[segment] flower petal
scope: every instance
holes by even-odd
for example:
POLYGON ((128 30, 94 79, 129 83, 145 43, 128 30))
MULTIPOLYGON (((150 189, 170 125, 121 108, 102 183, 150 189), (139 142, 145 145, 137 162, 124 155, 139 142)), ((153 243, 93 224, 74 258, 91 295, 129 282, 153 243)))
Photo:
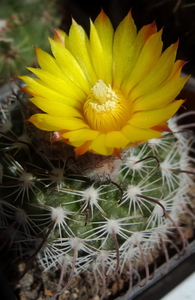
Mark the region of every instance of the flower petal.
POLYGON ((89 151, 89 147, 91 143, 91 141, 87 141, 79 147, 76 147, 74 150, 77 158, 79 155, 82 155, 88 151, 89 151))
POLYGON ((185 101, 183 100, 176 100, 164 107, 159 109, 146 111, 140 111, 134 114, 133 115, 129 121, 129 124, 141 128, 150 128, 158 124, 164 123, 173 116, 178 109, 182 104, 185 101))
POLYGON ((65 46, 65 42, 67 37, 67 35, 63 30, 59 29, 54 29, 54 40, 61 44, 65 46))
POLYGON ((162 136, 161 132, 150 129, 140 128, 134 126, 130 124, 126 124, 122 129, 122 131, 127 138, 129 139, 129 143, 135 143, 139 141, 144 142, 148 140, 153 138, 157 138, 162 136))
POLYGON ((91 143, 89 147, 89 150, 91 150, 95 152, 96 153, 103 155, 110 155, 112 154, 114 149, 111 147, 107 147, 106 144, 106 136, 108 135, 104 134, 99 134, 96 139, 94 139, 91 143))
POLYGON ((90 22, 90 40, 89 42, 91 59, 93 62, 94 68, 97 74, 98 78, 99 79, 103 80, 107 85, 112 83, 112 47, 114 31, 111 23, 109 19, 103 11, 101 11, 101 12, 96 19, 94 23, 90 22))
POLYGON ((170 81, 161 88, 157 89, 154 93, 150 94, 151 93, 144 95, 136 100, 133 105, 133 111, 151 110, 160 108, 165 106, 171 102, 172 102, 179 93, 188 79, 189 77, 188 75, 187 77, 172 79, 174 80, 170 81))
POLYGON ((43 111, 53 116, 65 118, 74 117, 82 118, 82 114, 76 109, 72 107, 62 103, 55 102, 55 98, 54 101, 53 101, 40 97, 33 97, 35 98, 30 98, 30 101, 39 108, 43 111))
POLYGON ((135 41, 137 34, 136 26, 135 25, 130 12, 129 13, 123 20, 119 25, 116 30, 114 37, 113 48, 113 72, 114 86, 119 89, 122 82, 125 76, 130 73, 130 71, 135 63, 136 62, 135 53, 135 41))
POLYGON ((124 135, 123 132, 119 131, 114 131, 107 133, 106 137, 106 141, 105 142, 107 147, 111 147, 121 149, 123 149, 128 145, 129 141, 124 135))
POLYGON ((181 75, 181 71, 182 67, 186 64, 186 62, 182 60, 177 60, 174 65, 171 73, 167 80, 167 82, 171 81, 172 79, 177 78, 181 75))
POLYGON ((84 29, 73 20, 72 25, 70 29, 68 41, 70 51, 79 64, 87 78, 88 78, 92 86, 98 81, 97 74, 96 74, 88 52, 87 49, 89 41, 84 29))
POLYGON ((29 70, 39 77, 45 86, 52 87, 53 90, 61 94, 66 96, 70 96, 79 100, 79 98, 82 103, 82 99, 86 99, 86 95, 83 90, 78 87, 75 83, 71 81, 68 77, 63 80, 61 78, 57 77, 46 71, 41 69, 35 68, 28 68, 29 70))
POLYGON ((65 128, 67 129, 65 130, 75 130, 83 128, 88 128, 88 127, 81 119, 73 118, 66 118, 66 119, 53 116, 52 116, 48 114, 34 114, 28 121, 32 122, 34 125, 40 129, 48 131, 59 131, 65 128))
POLYGON ((60 69, 56 63, 56 60, 49 54, 39 48, 35 47, 34 47, 36 54, 38 63, 41 68, 42 69, 49 72, 50 73, 60 78, 63 77, 63 73, 60 69))
POLYGON ((44 85, 44 83, 39 79, 27 76, 22 76, 18 77, 25 81, 28 85, 27 89, 25 86, 25 90, 27 91, 34 96, 34 95, 39 96, 43 98, 51 99, 55 99, 55 102, 63 103, 67 103, 66 104, 79 109, 80 107, 81 109, 81 104, 77 99, 73 98, 70 96, 64 96, 53 90, 44 85))
POLYGON ((161 42, 162 31, 159 31, 148 38, 143 48, 129 77, 127 80, 126 85, 126 93, 129 91, 147 75, 154 66, 158 60, 160 56, 162 49, 162 40, 161 42))
POLYGON ((62 137, 69 140, 72 144, 72 145, 77 146, 77 147, 81 145, 87 140, 91 141, 95 139, 100 133, 97 131, 96 131, 89 129, 83 128, 85 129, 81 129, 73 131, 69 131, 66 133, 62 134, 62 137))
POLYGON ((174 43, 176 44, 173 44, 164 51, 155 65, 151 70, 133 89, 129 94, 129 98, 135 99, 149 92, 151 93, 153 91, 161 85, 169 76, 170 75, 173 68, 176 55, 176 51, 178 46, 178 43, 174 43))
POLYGON ((53 55, 55 56, 56 60, 56 62, 59 67, 63 72, 70 80, 74 82, 74 84, 80 87, 85 93, 89 93, 91 86, 89 82, 83 72, 83 71, 78 63, 70 52, 62 45, 51 39, 49 39, 53 55))
POLYGON ((138 33, 135 42, 133 46, 133 57, 131 61, 129 62, 130 66, 128 69, 128 73, 124 80, 122 84, 121 89, 125 96, 128 96, 129 90, 127 84, 130 75, 132 70, 136 63, 142 49, 144 45, 151 35, 152 35, 158 32, 157 31, 156 23, 154 22, 150 24, 142 27, 140 31, 138 33))
POLYGON ((155 22, 151 22, 153 23, 146 25, 142 27, 138 33, 136 40, 136 45, 139 51, 140 51, 140 48, 141 50, 143 46, 149 38, 151 36, 156 33, 157 33, 157 27, 155 22))

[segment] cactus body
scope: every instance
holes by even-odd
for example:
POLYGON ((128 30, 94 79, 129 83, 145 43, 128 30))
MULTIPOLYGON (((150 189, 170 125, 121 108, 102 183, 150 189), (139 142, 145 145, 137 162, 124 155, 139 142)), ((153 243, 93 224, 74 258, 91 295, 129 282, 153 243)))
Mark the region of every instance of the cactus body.
MULTIPOLYGON (((74 156, 73 148, 65 143, 51 141, 51 135, 38 130, 25 121, 35 108, 25 100, 23 95, 19 102, 14 97, 10 101, 6 100, 2 103, 1 122, 1 137, 0 141, 1 153, 1 184, 0 219, 1 239, 5 248, 14 253, 14 257, 27 257, 30 264, 34 257, 43 270, 47 271, 55 269, 60 269, 68 275, 64 289, 70 285, 72 277, 85 272, 92 274, 94 279, 99 275, 103 283, 102 299, 104 297, 107 277, 112 277, 119 273, 129 274, 131 283, 133 272, 138 268, 144 268, 147 282, 149 275, 148 265, 162 250, 166 253, 166 246, 171 243, 176 247, 173 235, 175 232, 181 248, 185 248, 185 241, 180 224, 179 218, 186 206, 190 206, 190 198, 188 193, 193 183, 191 177, 191 159, 189 155, 192 139, 190 132, 182 132, 177 123, 177 116, 168 121, 171 132, 164 133, 163 138, 150 140, 146 143, 136 147, 123 150, 120 158, 112 156, 106 157, 90 153, 81 156, 76 160, 74 156)), ((60 283, 57 292, 61 292, 60 283)))

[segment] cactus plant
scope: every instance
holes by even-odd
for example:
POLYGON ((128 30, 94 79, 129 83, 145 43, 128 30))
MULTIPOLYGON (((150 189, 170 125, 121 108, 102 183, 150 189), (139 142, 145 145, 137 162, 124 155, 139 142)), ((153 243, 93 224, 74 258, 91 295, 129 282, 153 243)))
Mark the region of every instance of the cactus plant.
MULTIPOLYGON (((166 121, 175 111, 183 102, 183 100, 168 100, 161 108, 162 118, 158 113, 158 107, 148 108, 147 113, 150 109, 158 116, 152 115, 157 123, 152 125, 150 121, 144 136, 141 129, 135 142, 129 141, 120 150, 116 151, 116 143, 121 141, 113 141, 110 147, 103 147, 98 154, 98 146, 90 148, 90 142, 84 143, 84 152, 80 142, 71 144, 71 132, 54 125, 42 124, 38 118, 43 115, 43 120, 47 114, 42 114, 35 105, 47 112, 37 101, 42 90, 48 92, 48 84, 42 83, 41 89, 39 80, 28 77, 22 77, 30 85, 24 88, 14 97, 2 103, 1 118, 1 201, 0 222, 2 246, 6 247, 16 257, 28 258, 24 273, 30 268, 35 259, 44 271, 60 269, 61 273, 59 283, 54 292, 53 299, 69 287, 73 277, 85 272, 93 275, 97 293, 103 300, 106 290, 106 280, 118 274, 128 274, 131 288, 134 275, 138 274, 141 267, 145 272, 145 285, 149 278, 149 265, 160 252, 164 252, 168 266, 168 245, 170 244, 178 251, 183 251, 186 245, 185 237, 180 226, 180 214, 189 211, 190 199, 188 192, 193 184, 192 178, 193 170, 191 164, 193 160, 190 155, 193 138, 190 132, 182 129, 177 122, 181 117, 172 117, 166 126, 166 121), (28 101, 22 91, 28 92, 35 97, 28 101), (99 291, 97 276, 102 280, 102 287, 99 291), (66 273, 66 282, 62 288, 63 277, 66 273), (35 91, 35 85, 39 83, 39 88, 35 91), (140 141, 141 133, 144 140, 140 141), (68 131, 70 140, 66 136, 68 131)), ((179 78, 182 62, 178 61, 174 64, 172 60, 175 55, 175 44, 163 55, 171 63, 171 67, 166 75, 169 83, 175 80, 181 89, 187 78, 179 78)), ((102 78, 95 87, 89 97, 92 102, 94 94, 101 101, 105 93, 112 96, 111 101, 116 101, 121 95, 103 82, 102 78)), ((53 58, 47 55, 45 61, 42 50, 36 49, 41 67, 44 68, 47 59, 49 69, 53 62, 53 58)), ((157 43, 155 50, 159 47, 159 33, 155 33, 153 24, 145 28, 142 33, 149 28, 152 32, 147 36, 157 43)), ((108 19, 102 12, 95 23, 96 29, 101 31, 100 19, 104 19, 108 27, 108 19)), ((59 29, 54 36, 62 48, 64 34, 59 29)), ((119 30, 125 30, 124 22, 130 22, 133 29, 134 27, 130 14, 122 24, 119 30)), ((33 69, 34 73, 41 75, 40 70, 33 69)), ((57 42, 51 41, 54 51, 57 42)), ((68 54, 59 47, 60 54, 68 54)), ((56 107, 52 111, 48 108, 55 117, 56 107)), ((81 75, 79 67, 75 76, 81 75)), ((77 30, 82 34, 78 25, 74 25, 77 30)), ((121 70, 118 63, 118 76, 121 70)), ((149 89, 143 84, 140 88, 149 89)), ((116 81, 121 79, 119 75, 116 81)), ((165 79, 161 77, 163 84, 165 79)), ((96 130, 100 130, 98 124, 96 130)))

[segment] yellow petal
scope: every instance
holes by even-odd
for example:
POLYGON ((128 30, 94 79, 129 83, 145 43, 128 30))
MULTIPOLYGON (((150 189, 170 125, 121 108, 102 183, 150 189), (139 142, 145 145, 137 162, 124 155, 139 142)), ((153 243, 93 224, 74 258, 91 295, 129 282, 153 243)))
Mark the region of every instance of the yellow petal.
POLYGON ((136 42, 138 50, 142 49, 143 46, 149 38, 151 36, 156 33, 157 33, 157 29, 156 24, 154 21, 153 23, 143 26, 138 33, 136 40, 136 42))
POLYGON ((162 108, 154 110, 145 111, 141 111, 134 114, 133 115, 129 121, 128 123, 129 123, 134 126, 141 128, 150 128, 154 126, 165 122, 173 116, 184 101, 185 100, 177 100, 173 102, 162 108))
POLYGON ((35 47, 34 48, 36 53, 37 59, 39 65, 43 70, 47 71, 52 74, 60 78, 63 77, 63 73, 62 72, 56 63, 55 59, 49 54, 39 48, 35 47))
POLYGON ((169 76, 170 75, 173 68, 176 55, 176 51, 178 46, 178 43, 174 43, 176 44, 173 44, 164 51, 160 57, 158 61, 148 74, 137 84, 129 94, 129 98, 135 99, 149 92, 151 93, 163 83, 169 76))
POLYGON ((58 131, 63 129, 64 130, 75 130, 83 128, 88 128, 88 127, 83 121, 83 120, 75 118, 66 118, 66 119, 53 116, 46 114, 35 114, 28 120, 31 122, 37 127, 40 129, 48 131, 58 131))
POLYGON ((148 39, 150 38, 150 36, 158 32, 157 31, 156 23, 154 22, 150 24, 142 27, 140 31, 138 33, 133 46, 134 47, 132 51, 134 51, 134 53, 132 61, 130 63, 130 68, 128 68, 128 73, 124 80, 122 84, 121 89, 125 96, 127 96, 129 92, 129 90, 127 84, 128 80, 132 70, 136 63, 141 51, 142 51, 143 47, 148 39))
MULTIPOLYGON (((105 66, 105 72, 104 73, 104 68, 102 68, 102 63, 104 59, 104 54, 102 46, 96 29, 92 22, 90 20, 90 42, 89 40, 90 48, 91 60, 92 60, 94 68, 98 77, 99 78, 105 82, 106 77, 109 77, 104 75, 110 70, 108 70, 106 68, 105 66)), ((106 57, 105 58, 106 60, 106 57)))
POLYGON ((86 95, 82 89, 81 89, 73 82, 68 78, 65 79, 67 80, 62 80, 61 78, 57 77, 46 71, 41 69, 35 68, 28 68, 29 70, 39 77, 45 86, 47 86, 57 92, 63 95, 72 97, 77 99, 81 101, 86 98, 86 95))
POLYGON ((118 26, 114 35, 113 52, 113 71, 114 87, 119 89, 123 79, 129 73, 136 61, 135 55, 138 55, 137 50, 135 54, 135 41, 137 33, 136 27, 132 18, 131 13, 129 13, 118 26))
POLYGON ((162 49, 162 43, 161 39, 162 31, 159 31, 148 38, 143 48, 129 77, 126 83, 126 89, 125 93, 127 93, 138 83, 147 75, 154 66, 158 60, 160 56, 162 49))
POLYGON ((95 152, 96 153, 103 155, 110 155, 112 154, 114 149, 111 147, 107 147, 106 144, 106 134, 101 134, 97 136, 97 138, 92 141, 89 147, 89 150, 91 150, 95 152))
POLYGON ((85 129, 74 130, 76 131, 70 131, 66 133, 62 134, 62 137, 69 140, 72 144, 72 145, 77 146, 77 147, 82 145, 86 140, 88 140, 90 141, 95 139, 100 133, 97 131, 96 131, 89 129, 83 128, 85 129))
MULTIPOLYGON (((102 10, 95 20, 94 25, 100 41, 104 54, 104 56, 101 65, 103 70, 106 70, 105 81, 105 83, 110 84, 112 84, 112 55, 113 39, 114 31, 111 23, 109 19, 106 14, 102 10)), ((90 55, 93 55, 92 51, 90 55)), ((100 79, 102 78, 97 78, 100 79)))
POLYGON ((55 56, 56 60, 56 62, 59 67, 67 77, 73 81, 75 85, 78 85, 85 93, 89 93, 91 86, 89 82, 83 72, 83 71, 78 63, 70 52, 62 45, 51 39, 49 39, 53 55, 55 56))
POLYGON ((111 147, 120 149, 124 149, 127 145, 129 142, 129 141, 124 135, 122 131, 114 131, 107 133, 106 137, 106 141, 105 142, 107 147, 111 147))
POLYGON ((78 146, 78 147, 74 149, 76 156, 77 157, 80 155, 82 155, 88 151, 89 151, 89 147, 91 143, 91 141, 86 141, 85 143, 80 146, 78 146))
POLYGON ((55 102, 55 98, 53 102, 52 100, 48 101, 48 99, 43 98, 39 97, 35 97, 29 99, 31 102, 43 111, 53 116, 60 117, 60 118, 63 117, 65 118, 74 117, 82 118, 82 114, 76 109, 70 106, 68 106, 64 103, 55 102))
POLYGON ((122 129, 122 131, 127 138, 129 139, 129 143, 144 142, 148 140, 153 138, 157 138, 162 136, 161 132, 150 129, 145 129, 136 127, 130 124, 126 124, 122 129))
POLYGON ((49 88, 39 79, 30 77, 28 76, 22 76, 18 77, 20 78, 26 82, 30 88, 30 90, 28 87, 29 92, 32 91, 32 95, 34 95, 49 99, 55 99, 55 102, 63 103, 67 103, 65 104, 79 109, 82 106, 80 102, 76 99, 69 96, 64 96, 49 88))
POLYGON ((157 89, 156 92, 155 92, 151 94, 149 93, 137 99, 133 105, 133 111, 152 110, 160 108, 165 106, 171 102, 172 102, 179 93, 188 79, 190 77, 188 76, 189 77, 180 78, 172 79, 174 80, 168 82, 166 85, 161 88, 157 89))
MULTIPOLYGON (((33 96, 37 96, 37 94, 32 90, 34 89, 32 89, 28 86, 23 87, 20 91, 31 95, 33 96)), ((23 76, 19 76, 17 77, 23 79, 23 76)))
POLYGON ((173 80, 171 79, 177 78, 181 75, 181 71, 182 67, 186 64, 186 62, 182 60, 177 60, 174 65, 171 73, 168 79, 167 78, 167 82, 173 80))
MULTIPOLYGON (((106 84, 110 84, 113 82, 111 81, 112 75, 112 66, 110 58, 110 54, 108 57, 104 50, 100 40, 96 29, 93 23, 91 21, 90 23, 90 53, 94 68, 99 79, 103 80, 106 84)), ((110 51, 111 53, 111 48, 110 51)))
POLYGON ((26 120, 32 123, 38 128, 42 130, 49 131, 57 131, 61 129, 61 128, 57 126, 53 126, 55 125, 49 123, 44 120, 44 116, 48 116, 49 115, 39 114, 35 114, 31 116, 30 119, 26 120))
POLYGON ((73 20, 72 25, 70 29, 68 41, 69 45, 69 48, 72 54, 79 64, 83 71, 85 75, 89 80, 92 85, 93 86, 98 80, 97 76, 94 69, 88 52, 87 49, 89 41, 84 29, 73 20))
POLYGON ((60 29, 54 29, 54 40, 59 43, 65 46, 65 42, 67 37, 66 33, 62 30, 60 29))

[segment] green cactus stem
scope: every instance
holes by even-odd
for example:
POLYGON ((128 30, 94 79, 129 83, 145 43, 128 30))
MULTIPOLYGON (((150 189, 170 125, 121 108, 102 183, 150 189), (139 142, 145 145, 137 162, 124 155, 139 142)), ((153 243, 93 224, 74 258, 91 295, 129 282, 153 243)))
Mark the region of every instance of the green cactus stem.
POLYGON ((194 160, 190 155, 192 150, 191 146, 194 139, 192 133, 183 126, 177 124, 182 117, 175 116, 169 122, 170 132, 165 132, 163 138, 150 140, 146 143, 136 147, 123 150, 120 158, 112 156, 106 157, 92 153, 88 153, 75 159, 72 147, 62 142, 53 142, 51 134, 40 131, 25 121, 34 111, 35 107, 27 102, 24 96, 18 92, 17 97, 13 96, 4 100, 1 109, 1 135, 0 142, 1 152, 0 173, 1 177, 0 226, 1 251, 9 251, 15 259, 26 259, 26 267, 23 274, 29 269, 34 261, 46 272, 61 269, 61 277, 52 299, 70 287, 72 278, 82 273, 86 273, 93 277, 97 292, 102 300, 106 295, 106 281, 118 274, 129 274, 129 286, 132 286, 134 275, 137 274, 137 283, 140 279, 139 271, 144 269, 145 286, 149 279, 149 265, 154 257, 158 256, 160 252, 164 252, 168 266, 168 248, 171 244, 177 251, 182 252, 186 245, 186 240, 180 224, 180 214, 190 212, 191 200, 189 192, 193 184, 193 178, 194 170, 192 165, 194 160), (102 280, 102 288, 99 289, 97 277, 102 280))

